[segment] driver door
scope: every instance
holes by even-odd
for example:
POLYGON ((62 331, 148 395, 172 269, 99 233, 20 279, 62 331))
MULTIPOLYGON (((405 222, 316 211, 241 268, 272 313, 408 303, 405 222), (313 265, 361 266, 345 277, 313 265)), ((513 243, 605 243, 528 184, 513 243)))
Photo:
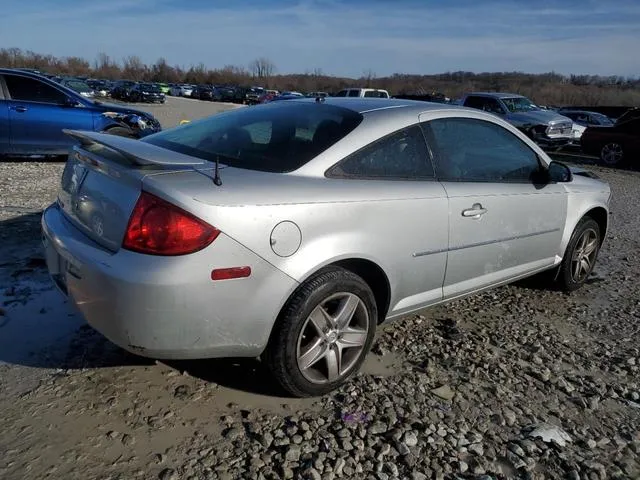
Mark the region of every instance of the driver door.
POLYGON ((66 153, 74 141, 62 132, 62 128, 84 130, 93 130, 93 115, 91 110, 81 105, 75 106, 66 106, 67 95, 62 91, 37 79, 21 75, 5 74, 4 79, 9 95, 7 100, 9 120, 10 148, 13 154, 62 154, 66 153))
POLYGON ((443 288, 444 298, 452 298, 518 278, 553 265, 560 245, 567 212, 567 192, 562 184, 535 182, 540 166, 537 154, 523 141, 504 127, 486 120, 448 117, 426 122, 423 127, 432 147, 436 161, 437 175, 445 189, 449 200, 449 237, 447 266, 443 288))

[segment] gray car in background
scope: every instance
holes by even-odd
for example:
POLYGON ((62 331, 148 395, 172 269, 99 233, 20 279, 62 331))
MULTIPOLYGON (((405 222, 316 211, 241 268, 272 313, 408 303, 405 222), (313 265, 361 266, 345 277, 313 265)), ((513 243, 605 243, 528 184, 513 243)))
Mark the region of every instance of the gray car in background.
POLYGON ((573 124, 572 120, 552 110, 541 109, 524 96, 507 93, 487 93, 481 92, 467 94, 462 99, 460 104, 467 107, 474 108, 489 112, 499 116, 523 132, 542 147, 550 149, 557 149, 570 144, 573 140, 572 128, 573 124))
POLYGON ((79 143, 68 156, 57 201, 44 212, 42 223, 48 268, 57 285, 81 311, 88 323, 122 348, 144 356, 173 359, 237 356, 262 358, 283 388, 297 396, 321 395, 337 387, 359 370, 379 324, 422 309, 542 272, 568 292, 581 286, 591 272, 607 229, 610 186, 586 172, 552 161, 526 134, 494 115, 471 109, 404 100, 327 98, 294 100, 234 110, 136 140, 89 132, 68 131, 79 143))

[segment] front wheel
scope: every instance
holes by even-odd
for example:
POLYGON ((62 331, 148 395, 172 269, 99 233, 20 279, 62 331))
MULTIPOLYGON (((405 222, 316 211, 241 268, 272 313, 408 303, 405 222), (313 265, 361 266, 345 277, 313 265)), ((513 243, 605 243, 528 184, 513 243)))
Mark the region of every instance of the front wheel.
POLYGON ((302 397, 322 395, 331 391, 344 383, 359 370, 374 338, 377 321, 377 308, 373 292, 362 278, 344 269, 336 268, 321 272, 310 279, 296 290, 283 309, 266 348, 263 358, 279 384, 292 395, 302 397))
POLYGON ((557 279, 561 288, 568 292, 576 290, 582 286, 593 271, 601 243, 601 234, 599 226, 597 222, 591 218, 585 217, 579 222, 574 231, 567 247, 566 252, 562 261, 557 279))

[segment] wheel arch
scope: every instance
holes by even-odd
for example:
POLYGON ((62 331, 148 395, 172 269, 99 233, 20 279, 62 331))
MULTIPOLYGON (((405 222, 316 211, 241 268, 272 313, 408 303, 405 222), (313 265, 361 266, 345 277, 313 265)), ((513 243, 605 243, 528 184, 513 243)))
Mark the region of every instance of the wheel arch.
POLYGON ((607 210, 603 207, 597 206, 585 212, 582 218, 587 217, 591 218, 596 221, 600 229, 600 243, 602 244, 606 235, 608 228, 608 214, 607 210))
MULTIPOLYGON (((311 278, 325 270, 330 269, 335 267, 344 269, 361 277, 371 289, 374 295, 378 312, 378 325, 384 321, 389 310, 391 299, 391 284, 388 276, 384 269, 376 262, 367 258, 352 256, 348 256, 343 258, 334 258, 323 263, 305 274, 299 281, 298 286, 302 285, 311 278)), ((288 294, 287 299, 281 308, 282 311, 289 299, 294 294, 298 287, 288 294)))
POLYGON ((608 215, 609 215, 608 209, 604 205, 596 204, 587 206, 579 211, 566 225, 560 250, 558 254, 558 260, 564 257, 571 237, 577 226, 582 219, 587 217, 595 220, 600 228, 600 243, 603 244, 609 225, 608 215))

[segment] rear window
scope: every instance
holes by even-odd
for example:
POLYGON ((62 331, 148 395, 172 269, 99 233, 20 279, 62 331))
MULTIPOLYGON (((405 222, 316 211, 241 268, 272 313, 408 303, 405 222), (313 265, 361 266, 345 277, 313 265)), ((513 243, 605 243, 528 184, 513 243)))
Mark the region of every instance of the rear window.
POLYGON ((362 115, 351 110, 331 105, 288 101, 269 104, 263 106, 233 110, 146 137, 141 140, 173 151, 212 161, 218 156, 222 164, 234 167, 260 171, 284 173, 296 170, 340 140, 357 127, 362 120, 362 115))

